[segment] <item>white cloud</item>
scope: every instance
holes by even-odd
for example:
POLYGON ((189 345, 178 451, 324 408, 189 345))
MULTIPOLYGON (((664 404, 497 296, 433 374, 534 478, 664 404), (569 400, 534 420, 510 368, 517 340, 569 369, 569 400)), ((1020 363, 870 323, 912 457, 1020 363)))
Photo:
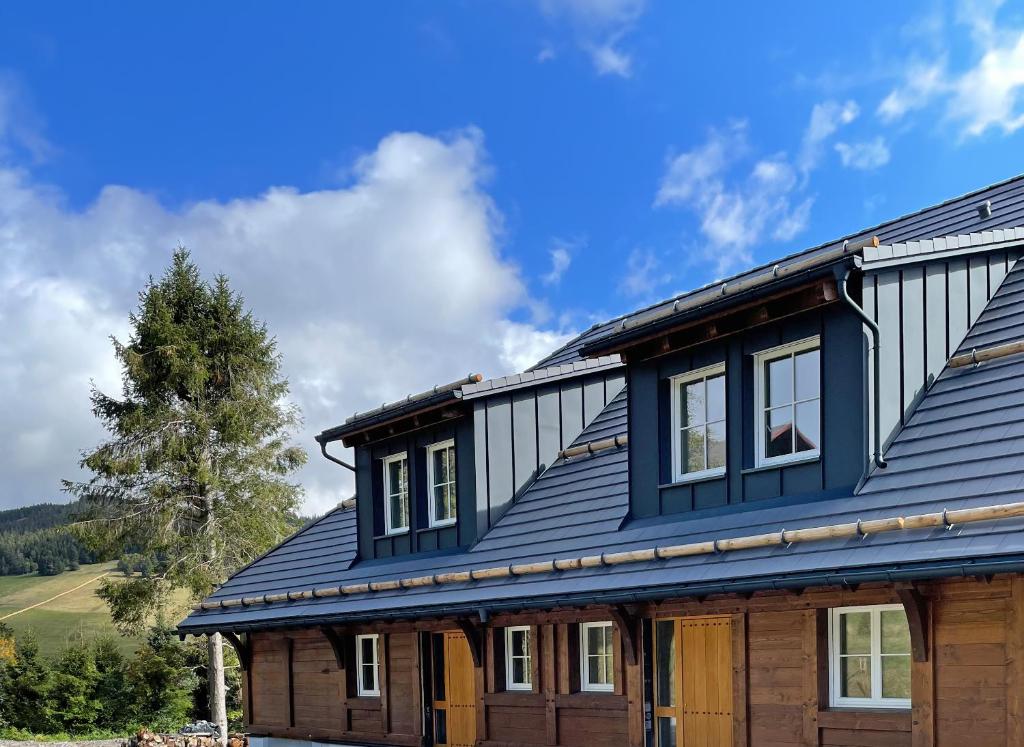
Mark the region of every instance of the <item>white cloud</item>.
MULTIPOLYGON (((704 256, 713 263, 720 276, 751 262, 750 248, 768 238, 779 241, 789 241, 806 228, 814 198, 803 194, 805 180, 801 180, 795 167, 784 154, 758 159, 746 170, 740 165, 751 153, 746 122, 736 122, 721 130, 712 130, 704 143, 670 159, 655 200, 655 206, 677 206, 687 208, 698 217, 701 232, 707 241, 704 256)), ((807 129, 818 148, 827 138, 819 116, 807 129)), ((816 162, 815 158, 807 161, 808 170, 816 162)))
POLYGON ((634 298, 650 296, 663 284, 670 279, 669 275, 660 271, 660 263, 653 251, 643 248, 634 248, 627 258, 627 269, 620 282, 619 289, 626 296, 634 298))
POLYGON ((578 241, 568 241, 561 239, 556 239, 552 241, 553 246, 549 251, 551 266, 549 271, 540 278, 545 285, 555 285, 559 283, 562 277, 571 265, 573 253, 580 247, 582 242, 578 241))
POLYGON ((871 170, 882 166, 890 161, 890 150, 881 135, 870 140, 856 143, 839 142, 834 146, 844 166, 860 170, 871 170))
MULTIPOLYGON (((168 209, 152 196, 128 187, 108 186, 83 210, 70 209, 58 191, 35 182, 30 172, 0 164, 0 398, 8 447, 0 450, 0 473, 5 477, 0 506, 55 498, 60 478, 75 477, 78 451, 95 445, 102 434, 88 409, 89 380, 116 394, 120 382, 107 335, 126 335, 127 317, 148 274, 160 274, 178 242, 190 248, 205 274, 224 272, 277 337, 294 398, 306 415, 300 442, 310 449, 313 434, 354 412, 479 370, 490 376, 524 368, 565 340, 561 333, 511 319, 531 303, 517 269, 501 256, 502 217, 486 191, 488 166, 480 132, 470 129, 440 139, 415 133, 392 133, 355 163, 349 187, 310 192, 275 186, 259 196, 226 201, 202 201, 178 210, 168 209)), ((351 491, 351 477, 310 450, 310 465, 299 475, 308 492, 307 510, 323 511, 351 491)))
POLYGON ((953 70, 945 53, 941 51, 924 60, 917 59, 909 63, 900 83, 889 92, 879 105, 877 113, 882 122, 894 122, 904 117, 910 112, 926 108, 936 102, 942 103, 945 121, 954 123, 963 137, 979 136, 991 129, 1012 133, 1024 126, 1024 111, 1019 100, 1024 83, 1024 28, 999 21, 996 16, 1003 4, 1002 0, 981 0, 957 5, 956 23, 968 29, 973 51, 971 62, 963 69, 953 70))
MULTIPOLYGON (((632 55, 623 49, 621 43, 645 10, 646 0, 541 0, 540 4, 544 14, 553 19, 564 19, 569 24, 580 48, 589 55, 595 70, 601 75, 615 75, 626 78, 632 76, 633 64, 632 55)), ((537 59, 542 62, 554 56, 545 56, 542 50, 542 56, 537 59)))
POLYGON ((852 122, 859 115, 859 108, 853 100, 841 102, 831 100, 816 104, 813 108, 809 122, 804 134, 798 161, 801 172, 806 174, 817 167, 823 153, 825 142, 843 126, 852 122))

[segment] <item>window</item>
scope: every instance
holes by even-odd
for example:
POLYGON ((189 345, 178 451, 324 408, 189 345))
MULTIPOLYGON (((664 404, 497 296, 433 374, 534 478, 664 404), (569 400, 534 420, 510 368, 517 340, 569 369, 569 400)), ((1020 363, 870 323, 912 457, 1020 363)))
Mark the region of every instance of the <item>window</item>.
POLYGON ((723 474, 725 470, 726 454, 725 365, 717 365, 671 378, 673 450, 673 480, 678 482, 703 477, 723 474))
POLYGON ((830 632, 831 704, 836 706, 911 708, 911 648, 909 628, 904 609, 899 605, 874 606, 841 608, 830 610, 830 632))
POLYGON ((505 646, 506 690, 532 690, 532 667, 530 626, 518 626, 505 628, 505 646))
POLYGON ((357 681, 357 695, 362 696, 379 696, 378 634, 356 635, 357 681))
POLYGON ((409 531, 408 468, 407 456, 405 452, 387 457, 383 460, 384 474, 383 478, 385 502, 385 529, 387 534, 395 534, 409 531))
POLYGON ((429 518, 431 527, 446 526, 455 523, 457 509, 456 500, 456 470, 454 441, 448 441, 432 445, 427 449, 428 478, 430 509, 429 518))
POLYGON ((816 337, 762 352, 755 356, 755 392, 757 427, 757 465, 761 466, 815 458, 819 455, 821 423, 820 384, 820 340, 816 337))
POLYGON ((614 689, 613 627, 611 622, 593 622, 580 624, 581 640, 580 646, 581 658, 581 690, 586 691, 608 692, 614 689))

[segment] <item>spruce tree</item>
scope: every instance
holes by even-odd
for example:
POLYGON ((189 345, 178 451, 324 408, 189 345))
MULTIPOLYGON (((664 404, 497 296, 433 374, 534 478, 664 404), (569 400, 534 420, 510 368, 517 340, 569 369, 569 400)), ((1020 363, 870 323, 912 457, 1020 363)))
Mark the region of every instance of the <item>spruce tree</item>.
MULTIPOLYGON (((65 489, 81 500, 81 510, 72 530, 92 549, 111 559, 130 549, 154 560, 155 571, 147 575, 106 580, 99 591, 122 631, 136 633, 162 612, 175 590, 185 589, 194 601, 206 595, 229 575, 282 539, 289 531, 288 519, 297 507, 301 491, 288 477, 306 461, 305 451, 289 443, 300 418, 297 408, 287 403, 288 386, 274 340, 263 323, 256 320, 223 274, 206 283, 185 249, 179 248, 163 278, 150 280, 140 294, 138 310, 130 315, 131 335, 126 343, 112 337, 115 355, 122 368, 122 393, 117 397, 94 388, 91 397, 93 412, 106 428, 109 438, 82 457, 82 466, 93 474, 87 481, 65 483, 65 489)), ((219 633, 208 637, 211 714, 226 736, 222 649, 219 633)))

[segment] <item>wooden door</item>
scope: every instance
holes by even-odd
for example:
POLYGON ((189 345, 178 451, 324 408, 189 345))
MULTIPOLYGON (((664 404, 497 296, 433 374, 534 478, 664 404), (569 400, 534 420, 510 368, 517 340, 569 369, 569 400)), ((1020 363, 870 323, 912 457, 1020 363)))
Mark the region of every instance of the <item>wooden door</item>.
POLYGON ((476 710, 475 671, 468 643, 462 632, 446 632, 435 635, 433 643, 433 664, 435 671, 441 677, 435 677, 434 709, 435 747, 473 747, 476 742, 476 710))
POLYGON ((655 621, 655 727, 658 747, 731 747, 733 743, 732 625, 729 616, 665 619, 655 621))

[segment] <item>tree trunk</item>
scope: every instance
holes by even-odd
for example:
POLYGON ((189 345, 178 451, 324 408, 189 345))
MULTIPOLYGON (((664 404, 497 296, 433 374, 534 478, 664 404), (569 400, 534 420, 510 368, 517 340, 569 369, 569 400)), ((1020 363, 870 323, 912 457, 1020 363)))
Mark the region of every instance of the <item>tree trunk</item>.
POLYGON ((222 636, 218 633, 208 635, 208 686, 211 721, 220 726, 220 741, 221 747, 226 747, 227 737, 226 691, 224 669, 222 636))

